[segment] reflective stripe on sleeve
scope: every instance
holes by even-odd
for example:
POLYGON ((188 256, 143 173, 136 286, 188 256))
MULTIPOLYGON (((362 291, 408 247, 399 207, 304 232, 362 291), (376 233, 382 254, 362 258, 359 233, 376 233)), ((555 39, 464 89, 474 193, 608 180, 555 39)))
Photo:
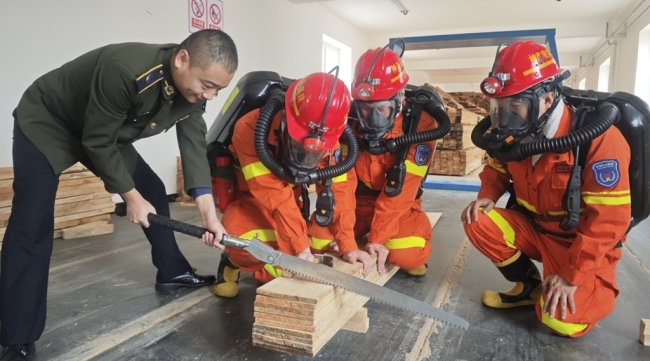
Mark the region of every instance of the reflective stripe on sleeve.
POLYGON ((423 165, 421 166, 416 164, 409 160, 405 160, 406 169, 407 173, 410 173, 420 177, 424 177, 427 173, 428 165, 423 165))
POLYGON ((244 176, 247 181, 253 178, 271 173, 269 169, 265 166, 264 166, 261 161, 259 162, 252 163, 244 167, 242 167, 242 171, 244 176))

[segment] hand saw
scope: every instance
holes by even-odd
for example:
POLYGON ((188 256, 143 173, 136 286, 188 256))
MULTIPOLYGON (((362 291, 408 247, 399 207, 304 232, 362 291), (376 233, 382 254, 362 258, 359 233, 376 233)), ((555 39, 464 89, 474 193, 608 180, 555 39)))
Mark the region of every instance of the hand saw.
MULTIPOLYGON (((255 236, 250 241, 229 235, 224 235, 220 243, 223 245, 242 249, 248 252, 257 259, 268 264, 273 265, 310 279, 344 289, 357 294, 397 307, 421 314, 427 317, 464 329, 468 328, 469 324, 466 320, 421 301, 400 293, 357 277, 341 272, 335 269, 307 261, 288 254, 281 253, 266 245, 255 236)), ((201 238, 205 232, 210 232, 203 228, 150 213, 147 218, 150 223, 165 227, 181 233, 201 238)), ((124 204, 119 204, 116 208, 116 215, 122 216, 126 214, 126 210, 124 204)))

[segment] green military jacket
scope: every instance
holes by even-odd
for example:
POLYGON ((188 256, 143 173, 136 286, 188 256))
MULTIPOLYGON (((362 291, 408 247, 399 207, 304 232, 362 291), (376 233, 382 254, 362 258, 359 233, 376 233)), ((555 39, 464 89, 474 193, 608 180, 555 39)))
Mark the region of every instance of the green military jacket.
POLYGON ((47 158, 55 173, 59 174, 78 161, 91 162, 104 183, 107 191, 113 193, 124 193, 134 188, 133 175, 138 154, 132 144, 137 140, 155 135, 168 130, 175 125, 182 162, 186 190, 198 187, 211 188, 209 164, 206 155, 206 124, 202 117, 205 103, 190 104, 175 88, 170 71, 170 61, 175 44, 158 45, 137 43, 126 43, 109 45, 89 52, 38 78, 24 93, 16 110, 19 126, 23 132, 47 158))

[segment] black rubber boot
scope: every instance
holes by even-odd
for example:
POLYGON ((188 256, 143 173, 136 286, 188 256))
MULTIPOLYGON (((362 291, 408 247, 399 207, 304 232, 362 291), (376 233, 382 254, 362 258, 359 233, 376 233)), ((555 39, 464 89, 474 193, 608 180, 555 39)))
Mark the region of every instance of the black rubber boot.
POLYGON ((515 286, 507 292, 485 291, 482 296, 481 301, 483 305, 492 308, 510 308, 535 305, 542 293, 542 283, 539 272, 531 260, 519 250, 515 255, 508 259, 495 265, 508 281, 515 282, 515 286))
POLYGON ((229 258, 226 251, 222 251, 220 262, 219 264, 216 283, 214 287, 215 295, 222 298, 233 298, 237 296, 238 292, 238 283, 240 272, 240 270, 229 258))

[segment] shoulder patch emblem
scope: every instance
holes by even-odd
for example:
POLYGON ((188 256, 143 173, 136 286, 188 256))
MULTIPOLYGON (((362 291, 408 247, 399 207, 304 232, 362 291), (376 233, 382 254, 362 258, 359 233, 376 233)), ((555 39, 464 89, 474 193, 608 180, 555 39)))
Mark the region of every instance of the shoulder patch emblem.
POLYGON ((430 159, 431 153, 432 153, 432 149, 429 145, 423 144, 419 144, 416 148, 416 153, 415 151, 414 159, 416 164, 421 166, 427 164, 427 163, 430 159))
POLYGON ((159 81, 163 79, 164 72, 162 64, 159 64, 141 75, 136 79, 136 83, 137 93, 139 94, 153 85, 159 81))
POLYGON ((608 188, 613 186, 618 182, 620 178, 619 165, 616 160, 603 160, 592 164, 592 169, 594 173, 595 180, 601 185, 608 188))
POLYGON ((334 157, 336 164, 336 165, 341 164, 342 160, 342 150, 341 148, 337 148, 334 153, 334 157))

